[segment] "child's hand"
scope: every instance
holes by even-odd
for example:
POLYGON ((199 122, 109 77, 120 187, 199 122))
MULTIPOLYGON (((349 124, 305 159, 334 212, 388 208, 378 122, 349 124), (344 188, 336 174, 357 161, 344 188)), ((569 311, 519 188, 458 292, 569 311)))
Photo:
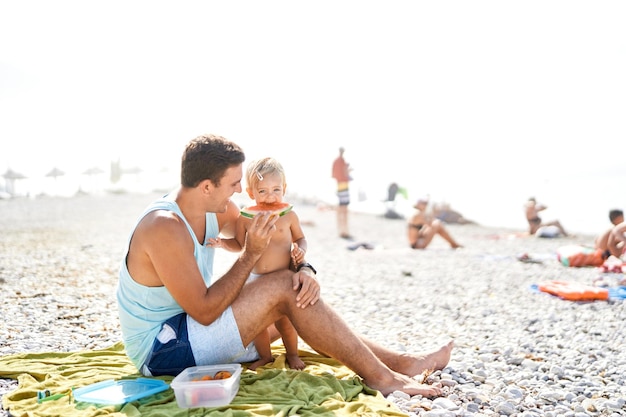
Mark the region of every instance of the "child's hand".
POLYGON ((293 264, 297 266, 298 265, 304 262, 305 258, 305 253, 306 253, 303 249, 299 247, 297 243, 293 243, 293 248, 291 252, 291 256, 293 261, 293 264))
POLYGON ((216 248, 222 248, 223 246, 221 239, 218 237, 216 238, 208 238, 207 243, 205 244, 207 247, 216 248))

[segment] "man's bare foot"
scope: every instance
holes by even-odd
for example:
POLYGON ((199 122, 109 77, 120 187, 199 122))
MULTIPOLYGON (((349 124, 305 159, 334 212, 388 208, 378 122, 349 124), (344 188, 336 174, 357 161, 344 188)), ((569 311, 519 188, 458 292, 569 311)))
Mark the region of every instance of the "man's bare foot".
POLYGON ((252 363, 247 368, 251 370, 255 370, 259 367, 265 365, 274 361, 274 358, 270 356, 269 358, 261 358, 256 361, 252 363))
POLYGON ((306 365, 297 354, 293 355, 289 354, 286 357, 288 363, 290 367, 290 368, 300 370, 305 369, 306 365))
POLYGON ((403 359, 397 368, 396 371, 408 376, 411 377, 421 374, 425 371, 430 370, 440 370, 446 367, 449 362, 451 356, 451 352, 454 346, 454 341, 452 340, 445 345, 434 351, 417 354, 411 354, 403 355, 403 359))
POLYGON ((421 395, 425 397, 434 397, 441 396, 443 392, 442 388, 438 386, 433 386, 420 383, 417 381, 404 375, 392 371, 392 379, 384 383, 377 381, 374 383, 365 381, 368 386, 381 392, 385 397, 395 391, 400 391, 412 396, 417 395, 421 395))

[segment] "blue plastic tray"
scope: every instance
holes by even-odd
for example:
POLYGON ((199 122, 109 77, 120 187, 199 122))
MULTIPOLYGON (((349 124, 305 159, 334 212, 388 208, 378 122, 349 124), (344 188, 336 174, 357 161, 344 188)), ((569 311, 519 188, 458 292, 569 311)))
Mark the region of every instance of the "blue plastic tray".
POLYGON ((121 404, 137 400, 142 398, 168 389, 169 385, 164 381, 155 379, 141 378, 136 379, 120 380, 108 380, 97 383, 73 390, 74 400, 79 401, 100 404, 121 404))

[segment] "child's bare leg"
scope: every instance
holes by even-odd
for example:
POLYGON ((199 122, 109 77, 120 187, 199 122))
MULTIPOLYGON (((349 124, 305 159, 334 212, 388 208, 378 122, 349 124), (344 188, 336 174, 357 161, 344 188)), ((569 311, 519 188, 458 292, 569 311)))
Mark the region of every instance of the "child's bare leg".
POLYGON ((254 340, 254 342, 256 349, 259 354, 259 359, 249 365, 248 369, 254 370, 258 367, 264 365, 273 361, 273 357, 271 352, 269 331, 265 330, 258 335, 254 340))
POLYGON ((275 324, 281 335, 286 351, 286 357, 290 368, 301 370, 305 368, 305 364, 298 355, 298 337, 297 332, 288 318, 284 317, 275 322, 275 324))

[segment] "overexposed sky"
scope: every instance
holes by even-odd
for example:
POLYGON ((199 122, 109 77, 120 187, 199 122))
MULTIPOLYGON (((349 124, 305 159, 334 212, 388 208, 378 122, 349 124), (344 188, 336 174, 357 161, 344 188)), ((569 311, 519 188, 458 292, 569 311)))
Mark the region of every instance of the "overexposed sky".
POLYGON ((623 159, 616 154, 624 145, 626 104, 626 3, 622 1, 314 1, 220 2, 212 1, 0 1, 0 172, 9 167, 30 175, 42 175, 53 167, 81 171, 96 165, 108 170, 109 160, 121 158, 122 164, 177 168, 184 143, 199 134, 212 131, 241 143, 250 159, 270 155, 278 157, 286 167, 295 187, 327 186, 331 162, 342 144, 360 182, 381 186, 396 180, 413 189, 431 192, 437 187, 467 189, 506 181, 530 194, 534 182, 542 183, 565 172, 581 175, 623 172, 623 159))

